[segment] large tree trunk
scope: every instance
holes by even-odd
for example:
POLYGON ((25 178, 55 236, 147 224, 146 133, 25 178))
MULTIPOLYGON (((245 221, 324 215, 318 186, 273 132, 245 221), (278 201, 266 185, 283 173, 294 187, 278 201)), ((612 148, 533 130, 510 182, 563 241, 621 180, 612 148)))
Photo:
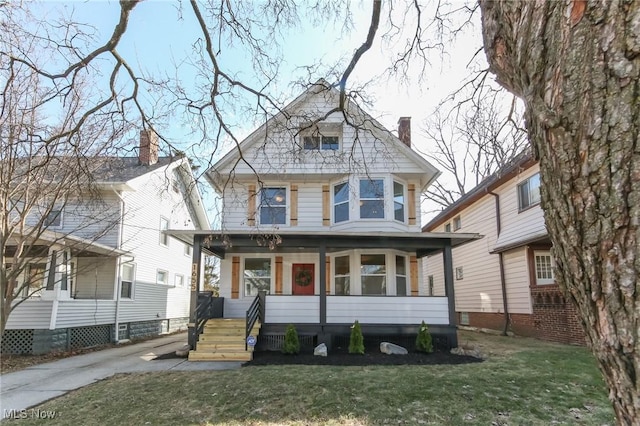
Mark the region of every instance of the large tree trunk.
POLYGON ((534 151, 539 156, 542 182, 542 205, 556 260, 556 279, 578 308, 588 339, 610 391, 611 398, 619 424, 637 424, 640 418, 640 289, 639 285, 640 255, 638 248, 640 211, 640 1, 532 1, 498 2, 480 0, 485 48, 491 69, 497 76, 500 83, 525 100, 527 127, 534 151))

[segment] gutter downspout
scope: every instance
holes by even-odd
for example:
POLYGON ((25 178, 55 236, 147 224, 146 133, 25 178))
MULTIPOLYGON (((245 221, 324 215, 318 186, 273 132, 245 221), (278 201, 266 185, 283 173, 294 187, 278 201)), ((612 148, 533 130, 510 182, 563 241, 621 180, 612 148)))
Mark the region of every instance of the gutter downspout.
MULTIPOLYGON (((114 339, 116 343, 119 341, 119 316, 121 297, 121 287, 122 283, 121 278, 121 272, 122 254, 117 259, 116 282, 116 293, 115 322, 114 339)), ((117 241, 117 248, 121 251, 124 222, 124 211, 125 203, 120 193, 112 187, 113 191, 120 200, 120 214, 117 241)))
MULTIPOLYGON (((504 269, 504 265, 503 252, 499 252, 499 266, 501 286, 503 301, 503 309, 505 318, 504 327, 502 335, 506 336, 510 323, 510 319, 509 315, 507 295, 505 273, 504 269)), ((501 232, 500 205, 499 199, 499 195, 493 192, 487 192, 495 198, 496 222, 497 237, 499 237, 501 232)))

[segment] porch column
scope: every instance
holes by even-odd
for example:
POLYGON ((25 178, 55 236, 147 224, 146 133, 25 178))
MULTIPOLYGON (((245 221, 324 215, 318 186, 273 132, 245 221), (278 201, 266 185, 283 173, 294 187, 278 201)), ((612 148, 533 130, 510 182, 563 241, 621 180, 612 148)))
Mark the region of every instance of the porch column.
POLYGON ((450 325, 455 327, 457 324, 455 308, 454 278, 453 270, 452 251, 450 243, 447 243, 443 250, 444 274, 445 294, 448 298, 449 320, 450 325))
POLYGON ((327 300, 326 295, 326 246, 322 244, 319 248, 319 276, 320 284, 319 288, 320 294, 319 293, 320 325, 322 326, 326 325, 326 304, 327 300))
POLYGON ((200 277, 202 253, 202 236, 196 235, 194 239, 192 260, 191 283, 191 294, 188 331, 188 343, 191 349, 195 349, 197 338, 197 318, 196 313, 200 283, 200 277))

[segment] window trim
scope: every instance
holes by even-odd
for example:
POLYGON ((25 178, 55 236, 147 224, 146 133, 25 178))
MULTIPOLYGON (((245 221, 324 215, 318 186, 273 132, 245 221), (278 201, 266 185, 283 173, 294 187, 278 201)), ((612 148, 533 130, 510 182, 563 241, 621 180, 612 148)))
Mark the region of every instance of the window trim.
POLYGON ((386 212, 386 194, 387 190, 386 185, 387 180, 383 177, 367 177, 363 178, 358 178, 358 204, 360 208, 358 216, 359 220, 386 220, 387 217, 386 212), (361 182, 366 181, 373 182, 378 181, 382 181, 382 193, 381 197, 375 198, 363 198, 362 193, 361 182), (362 217, 362 207, 364 201, 382 201, 382 217, 362 217))
POLYGON ((393 217, 395 221, 402 223, 407 223, 407 186, 406 184, 395 179, 392 179, 392 186, 393 188, 392 193, 392 197, 393 217), (396 218, 396 191, 395 185, 400 185, 402 189, 402 215, 403 217, 401 221, 396 218))
POLYGON ((532 255, 533 261, 533 276, 535 279, 535 284, 539 286, 543 286, 552 285, 556 284, 554 270, 555 262, 550 250, 534 250, 532 255), (551 278, 540 278, 539 274, 537 257, 548 257, 550 262, 550 268, 551 278))
POLYGON ((192 246, 190 245, 185 243, 184 246, 184 255, 188 257, 192 257, 192 251, 193 253, 192 246))
POLYGON ((317 152, 337 152, 342 150, 343 145, 342 124, 340 123, 318 123, 306 128, 301 129, 300 138, 300 144, 302 151, 317 152), (325 143, 324 138, 337 138, 337 147, 334 149, 325 148, 325 143), (313 145, 306 145, 307 138, 312 138, 316 140, 313 145))
POLYGON ((462 228, 461 221, 461 215, 457 215, 457 216, 453 218, 453 230, 454 232, 459 230, 462 228))
POLYGON ((360 294, 363 296, 389 296, 388 280, 389 270, 388 264, 387 253, 373 252, 371 253, 359 253, 359 260, 358 267, 359 265, 360 285, 360 294), (363 256, 382 256, 384 259, 384 273, 380 274, 363 274, 362 269, 363 264, 362 259, 363 256), (363 289, 363 277, 384 277, 384 293, 376 294, 366 294, 362 291, 363 289))
POLYGON ((352 294, 351 289, 352 278, 353 274, 352 271, 351 256, 348 252, 343 254, 338 254, 333 256, 332 263, 332 272, 333 286, 331 290, 333 295, 344 296, 349 296, 352 294), (336 293, 336 278, 348 278, 349 284, 348 292, 341 294, 336 293), (341 274, 339 275, 336 273, 337 259, 347 257, 348 270, 348 274, 341 274))
POLYGON ((245 272, 247 269, 246 264, 247 260, 255 260, 260 259, 269 261, 269 275, 264 277, 258 277, 264 279, 269 278, 269 289, 267 294, 271 294, 275 281, 274 277, 275 267, 274 268, 275 259, 271 256, 252 256, 250 257, 244 257, 242 261, 241 275, 242 295, 244 297, 254 297, 258 294, 247 294, 246 277, 245 272))
POLYGON ((55 209, 51 209, 48 214, 44 217, 43 222, 43 227, 49 229, 47 228, 59 229, 63 228, 64 224, 64 208, 55 209), (52 220, 48 219, 55 213, 53 212, 58 212, 52 220), (57 225, 53 222, 57 220, 59 222, 57 225))
POLYGON ((156 284, 165 285, 169 286, 169 273, 167 270, 161 269, 156 269, 156 284), (164 273, 166 278, 166 281, 164 282, 159 281, 158 278, 160 273, 164 273))
POLYGON ((451 229, 451 223, 449 222, 445 224, 444 228, 444 232, 452 232, 451 229))
POLYGON ((396 296, 403 296, 401 297, 411 296, 410 281, 410 265, 408 265, 408 256, 400 254, 395 253, 393 254, 394 264, 395 292, 396 296), (405 290, 404 294, 400 295, 398 293, 398 278, 402 276, 405 280, 405 290), (404 263, 405 274, 399 274, 398 271, 397 264, 398 258, 402 258, 404 263))
POLYGON ((339 224, 351 221, 350 207, 351 197, 351 186, 349 180, 344 180, 339 182, 333 183, 331 186, 332 191, 331 192, 332 219, 332 224, 339 224), (346 200, 336 204, 335 197, 336 193, 335 191, 336 187, 342 185, 346 185, 347 189, 347 196, 346 200), (347 210, 348 214, 346 220, 336 221, 336 217, 335 210, 337 205, 347 204, 347 210))
POLYGON ((518 203, 518 211, 519 213, 527 210, 535 206, 540 204, 541 198, 540 189, 541 185, 540 176, 540 172, 537 172, 518 184, 516 187, 518 203), (537 199, 533 200, 531 195, 532 193, 530 184, 531 180, 537 176, 538 184, 537 199), (521 190, 526 184, 527 188, 527 192, 528 196, 527 205, 523 205, 522 193, 521 190))
POLYGON ((136 264, 131 262, 126 262, 121 264, 120 277, 120 299, 124 299, 133 300, 134 298, 134 286, 136 275, 136 264), (125 266, 130 266, 132 269, 132 275, 130 283, 130 287, 129 291, 130 295, 127 297, 123 296, 122 292, 124 287, 123 284, 130 281, 124 280, 124 275, 123 270, 125 266))
POLYGON ((455 268, 455 278, 457 281, 465 279, 464 278, 464 274, 463 267, 461 266, 459 266, 455 268))
POLYGON ((276 226, 278 225, 285 226, 289 225, 290 205, 290 190, 289 185, 272 185, 266 184, 257 191, 258 203, 259 201, 256 211, 257 219, 257 223, 261 225, 272 226, 276 226), (267 208, 284 208, 284 223, 278 223, 262 222, 262 207, 267 208), (263 199, 262 197, 263 191, 270 190, 284 190, 285 201, 284 205, 271 205, 267 204, 263 205, 263 199))
POLYGON ((169 245, 169 235, 163 232, 169 229, 169 219, 163 216, 160 216, 159 235, 159 245, 166 247, 170 246, 169 245), (163 221, 166 225, 166 227, 163 227, 163 221))
POLYGON ((185 276, 182 274, 176 274, 178 273, 174 274, 174 287, 178 287, 180 288, 184 287, 185 281, 185 276), (179 285, 178 281, 178 278, 181 278, 181 282, 179 285))

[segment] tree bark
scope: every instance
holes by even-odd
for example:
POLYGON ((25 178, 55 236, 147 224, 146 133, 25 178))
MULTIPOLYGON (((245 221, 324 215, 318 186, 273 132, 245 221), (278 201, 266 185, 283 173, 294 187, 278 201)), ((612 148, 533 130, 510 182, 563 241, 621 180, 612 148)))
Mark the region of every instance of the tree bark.
POLYGON ((527 128, 534 151, 540 159, 542 203, 548 231, 554 246, 556 280, 577 307, 591 348, 597 359, 610 393, 618 424, 632 425, 640 419, 640 289, 639 285, 640 255, 638 248, 640 211, 640 2, 631 0, 593 1, 576 0, 499 2, 480 0, 485 51, 492 70, 501 84, 525 100, 527 128))

